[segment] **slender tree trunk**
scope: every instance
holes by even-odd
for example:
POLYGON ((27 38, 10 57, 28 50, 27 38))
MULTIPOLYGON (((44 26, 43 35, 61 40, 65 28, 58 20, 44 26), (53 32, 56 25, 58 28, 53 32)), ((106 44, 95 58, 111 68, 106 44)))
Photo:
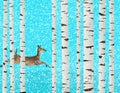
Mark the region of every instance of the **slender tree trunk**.
POLYGON ((7 77, 7 71, 6 67, 7 57, 7 35, 8 21, 8 9, 7 11, 8 1, 6 0, 4 0, 3 14, 4 15, 3 19, 4 17, 3 22, 3 69, 2 82, 2 91, 3 93, 7 93, 7 83, 6 85, 7 79, 6 80, 7 77))
POLYGON ((56 93, 56 0, 52 0, 52 93, 56 93))
POLYGON ((68 0, 61 0, 61 23, 62 37, 62 86, 63 84, 62 89, 62 93, 69 93, 70 92, 69 85, 69 60, 68 45, 68 40, 69 42, 68 35, 68 0))
POLYGON ((77 77, 76 75, 77 79, 77 81, 76 79, 77 83, 76 81, 77 87, 76 93, 80 93, 80 0, 77 0, 77 54, 76 52, 77 56, 77 77))
POLYGON ((110 69, 109 76, 110 81, 109 86, 109 93, 114 93, 114 0, 110 0, 110 41, 109 39, 110 43, 110 52, 109 50, 110 56, 110 58, 109 71, 110 69))
POLYGON ((13 17, 14 13, 13 4, 14 4, 13 0, 10 0, 10 5, 9 3, 10 7, 10 92, 13 93, 14 93, 14 15, 13 17))
POLYGON ((93 62, 94 60, 93 51, 94 53, 93 49, 94 45, 93 41, 94 39, 93 34, 94 36, 94 30, 93 25, 94 27, 93 20, 93 1, 91 0, 84 0, 84 92, 87 93, 94 93, 94 84, 93 80, 94 66, 94 62, 93 62))
POLYGON ((25 84, 25 1, 24 0, 20 0, 20 56, 21 54, 20 63, 20 67, 21 65, 20 70, 20 93, 26 93, 25 84))
POLYGON ((105 91, 105 80, 104 76, 105 74, 105 9, 106 7, 105 2, 106 4, 105 0, 100 0, 100 3, 99 10, 100 8, 99 12, 99 16, 100 14, 99 19, 99 86, 98 84, 99 93, 104 93, 105 91))

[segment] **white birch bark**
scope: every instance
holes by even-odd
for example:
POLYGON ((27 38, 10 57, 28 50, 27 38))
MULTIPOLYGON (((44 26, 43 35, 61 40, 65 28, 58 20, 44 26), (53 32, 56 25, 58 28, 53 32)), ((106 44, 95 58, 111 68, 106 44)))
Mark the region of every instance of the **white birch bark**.
POLYGON ((26 93, 25 84, 25 1, 24 0, 20 0, 20 56, 21 54, 20 63, 20 93, 26 93))
POLYGON ((105 71, 105 9, 106 7, 105 2, 106 4, 105 0, 100 0, 99 9, 99 73, 98 71, 99 75, 99 79, 98 90, 99 93, 104 93, 105 91, 105 77, 104 79, 105 71))
POLYGON ((76 52, 77 56, 77 62, 76 67, 77 65, 76 69, 77 67, 77 74, 76 79, 77 83, 76 81, 77 87, 76 93, 80 93, 80 0, 77 0, 77 17, 76 15, 77 19, 77 54, 76 52))
POLYGON ((56 0, 52 0, 52 93, 56 93, 56 0))
POLYGON ((70 93, 69 84, 69 60, 68 45, 68 40, 69 42, 68 35, 68 0, 61 0, 61 23, 62 37, 62 93, 70 93))
POLYGON ((11 0, 9 1, 10 9, 10 93, 14 93, 14 13, 13 4, 14 4, 13 0, 11 0))
POLYGON ((110 41, 109 39, 110 43, 110 52, 109 50, 110 55, 110 59, 109 70, 110 70, 109 75, 109 80, 110 78, 109 85, 109 93, 114 93, 114 0, 110 0, 110 41))
POLYGON ((93 51, 94 53, 93 49, 94 45, 93 41, 94 39, 93 34, 94 36, 94 30, 93 25, 94 27, 93 18, 93 0, 84 0, 84 93, 94 93, 94 83, 93 79, 94 75, 93 77, 94 69, 94 62, 93 62, 94 60, 93 51))
POLYGON ((3 93, 7 93, 7 71, 6 67, 7 57, 7 36, 8 22, 8 12, 7 8, 8 4, 8 0, 4 0, 3 4, 4 2, 3 11, 3 16, 4 14, 3 21, 3 67, 2 65, 3 69, 3 73, 2 71, 3 74, 2 77, 2 91, 3 93))

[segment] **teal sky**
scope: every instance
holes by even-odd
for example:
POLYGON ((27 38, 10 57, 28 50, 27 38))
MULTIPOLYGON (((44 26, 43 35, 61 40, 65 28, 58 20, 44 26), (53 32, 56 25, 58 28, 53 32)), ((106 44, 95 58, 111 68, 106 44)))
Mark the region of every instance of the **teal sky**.
MULTIPOLYGON (((52 47, 51 45, 52 33, 51 29, 52 23, 51 25, 52 19, 51 21, 52 16, 51 13, 52 9, 51 2, 50 0, 26 0, 26 34, 25 32, 26 40, 26 54, 27 56, 31 56, 36 54, 36 51, 37 45, 40 45, 48 51, 44 53, 43 53, 40 60, 44 61, 49 64, 51 65, 51 60, 52 56, 51 51, 52 47)), ((43 65, 41 66, 26 67, 26 89, 28 93, 51 93, 51 69, 47 68, 43 65)), ((76 35, 76 0, 68 0, 69 2, 69 36, 70 40, 69 45, 70 61, 70 85, 71 93, 75 93, 76 87, 76 35)), ((114 14, 115 16, 115 38, 114 36, 115 44, 115 93, 120 93, 120 65, 120 30, 119 32, 120 24, 120 0, 114 0, 115 4, 114 6, 115 10, 114 14)), ((60 8, 61 10, 60 0, 57 0, 57 93, 61 93, 62 83, 61 75, 62 77, 61 68, 61 39, 61 28, 60 21, 61 23, 60 14, 60 8)), ((94 45, 95 43, 94 52, 95 53, 94 60, 95 77, 94 80, 95 80, 94 85, 95 90, 94 88, 95 93, 97 93, 98 79, 98 50, 98 36, 99 26, 98 22, 99 18, 98 14, 99 10, 99 0, 94 0, 94 45)), ((109 57, 108 57, 109 39, 109 0, 106 0, 106 52, 106 62, 107 66, 106 67, 106 72, 105 76, 106 80, 106 88, 105 93, 109 93, 108 84, 109 80, 108 79, 108 71, 109 57)), ((15 48, 19 49, 19 20, 20 7, 19 6, 19 0, 14 0, 14 21, 15 41, 15 48)), ((2 39, 3 31, 3 0, 0 0, 0 64, 2 64, 2 49, 3 43, 2 39)), ((15 65, 15 83, 16 93, 19 93, 19 65, 15 65)), ((80 31, 81 35, 81 47, 84 47, 83 46, 83 36, 84 32, 83 25, 83 1, 85 0, 81 0, 81 25, 80 23, 81 29, 80 31)), ((81 92, 83 89, 83 62, 81 62, 81 92)), ((1 82, 2 75, 2 70, 0 67, 0 93, 2 93, 1 91, 2 85, 1 87, 2 81, 1 82)), ((9 86, 9 63, 7 67, 8 73, 8 86, 9 86)), ((81 60, 83 60, 83 49, 81 48, 81 60)), ((9 50, 8 52, 8 58, 9 56, 9 50)), ((8 29, 8 33, 9 35, 9 31, 8 29)), ((9 43, 8 41, 8 45, 9 47, 9 43)), ((8 91, 9 91, 9 87, 8 87, 8 91)))

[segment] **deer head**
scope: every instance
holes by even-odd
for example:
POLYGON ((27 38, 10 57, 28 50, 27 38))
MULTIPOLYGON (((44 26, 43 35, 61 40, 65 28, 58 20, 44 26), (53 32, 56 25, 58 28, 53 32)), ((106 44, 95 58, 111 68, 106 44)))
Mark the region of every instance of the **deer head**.
POLYGON ((46 52, 46 50, 40 47, 42 46, 38 45, 38 52, 46 52))

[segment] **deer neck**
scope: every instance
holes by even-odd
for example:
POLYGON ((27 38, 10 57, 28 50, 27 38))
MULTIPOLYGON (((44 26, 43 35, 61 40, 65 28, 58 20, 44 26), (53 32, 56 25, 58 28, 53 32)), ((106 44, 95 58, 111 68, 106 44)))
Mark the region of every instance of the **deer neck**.
POLYGON ((37 58, 40 58, 41 52, 39 50, 37 53, 37 58))

